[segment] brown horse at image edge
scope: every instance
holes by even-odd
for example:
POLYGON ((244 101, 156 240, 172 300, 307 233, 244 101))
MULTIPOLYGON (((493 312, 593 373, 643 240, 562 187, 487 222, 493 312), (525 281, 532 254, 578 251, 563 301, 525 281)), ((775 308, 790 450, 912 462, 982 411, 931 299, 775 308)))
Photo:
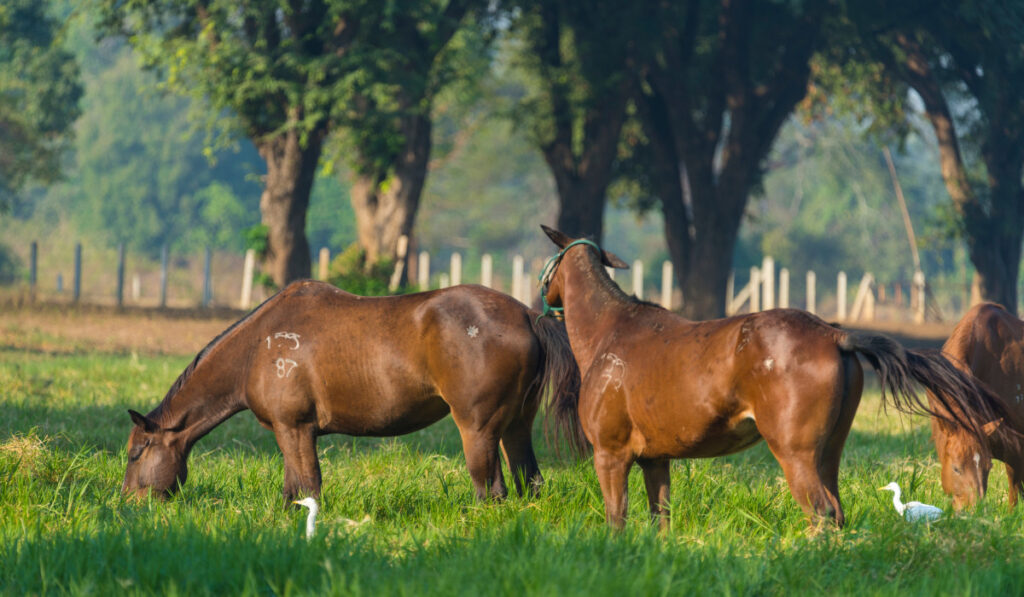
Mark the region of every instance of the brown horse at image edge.
POLYGON ((626 520, 628 472, 635 462, 642 468, 651 516, 668 527, 670 459, 720 456, 746 449, 763 438, 781 466, 793 497, 807 514, 844 524, 838 488, 839 459, 862 394, 863 371, 856 355, 861 354, 878 374, 885 400, 902 411, 923 413, 932 411, 914 392, 914 382, 939 391, 951 421, 979 438, 982 424, 1002 411, 998 402, 936 351, 910 351, 887 337, 839 329, 802 310, 780 309, 710 321, 689 321, 660 307, 626 295, 610 278, 604 267, 627 267, 619 258, 586 240, 575 240, 558 231, 542 227, 560 250, 542 272, 542 293, 551 307, 561 308, 572 348, 583 378, 577 403, 555 405, 563 426, 579 428, 594 447, 594 464, 604 499, 607 522, 621 528, 626 520))
POLYGON ((532 424, 545 391, 553 398, 574 401, 579 377, 562 324, 543 317, 505 294, 470 285, 408 295, 373 298, 352 295, 322 282, 300 281, 290 285, 223 332, 204 348, 174 383, 161 403, 146 416, 129 410, 135 425, 130 434, 128 461, 121 492, 140 496, 150 490, 162 497, 186 481, 188 456, 194 444, 222 421, 247 408, 262 425, 274 432, 285 466, 283 494, 286 503, 302 494, 320 496, 321 474, 316 449, 317 436, 334 433, 362 436, 394 436, 419 430, 451 413, 461 436, 466 461, 477 499, 507 496, 498 449, 502 447, 518 492, 534 492, 543 481, 531 443, 532 424))
POLYGON ((933 391, 929 393, 932 409, 947 416, 932 418, 932 435, 942 467, 941 478, 944 491, 952 496, 954 508, 958 510, 971 506, 986 493, 992 458, 1004 462, 1008 480, 1008 504, 1014 507, 1024 486, 1024 447, 1020 441, 1024 428, 1024 323, 1001 306, 993 303, 982 303, 971 308, 957 325, 943 347, 943 352, 958 368, 974 376, 990 388, 1000 402, 1005 413, 997 418, 987 418, 983 428, 985 436, 980 438, 948 423, 949 412, 933 391))

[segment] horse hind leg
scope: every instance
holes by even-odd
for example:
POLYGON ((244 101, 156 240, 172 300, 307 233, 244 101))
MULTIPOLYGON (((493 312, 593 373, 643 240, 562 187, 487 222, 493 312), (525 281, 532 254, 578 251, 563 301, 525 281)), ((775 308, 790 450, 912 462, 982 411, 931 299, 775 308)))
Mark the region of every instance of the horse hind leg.
POLYGON ((296 427, 279 426, 274 428, 275 436, 283 456, 285 468, 284 475, 284 484, 282 492, 285 506, 289 506, 293 500, 304 495, 319 498, 322 480, 316 449, 316 433, 311 425, 296 427))
POLYGON ((496 433, 466 429, 462 425, 458 425, 462 439, 464 452, 471 479, 474 486, 476 498, 480 501, 484 501, 490 498, 501 500, 507 497, 507 490, 502 473, 500 459, 498 453, 498 444, 499 440, 496 433))
POLYGON ((618 530, 622 529, 625 525, 628 508, 628 475, 634 461, 632 457, 601 449, 595 446, 594 465, 599 481, 605 505, 606 520, 609 525, 618 530))
POLYGON ((502 435, 501 444, 517 493, 521 497, 524 493, 524 484, 526 493, 531 497, 539 495, 540 489, 544 482, 532 445, 532 416, 528 420, 524 417, 512 421, 508 427, 502 435))

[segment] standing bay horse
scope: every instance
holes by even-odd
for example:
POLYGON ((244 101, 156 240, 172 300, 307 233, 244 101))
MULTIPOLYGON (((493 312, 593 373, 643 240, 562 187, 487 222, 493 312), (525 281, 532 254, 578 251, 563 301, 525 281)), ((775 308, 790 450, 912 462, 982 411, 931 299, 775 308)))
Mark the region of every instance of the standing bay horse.
MULTIPOLYGON (((1024 484, 1024 450, 1020 440, 1024 427, 1024 322, 995 303, 983 303, 972 307, 957 325, 943 347, 943 351, 954 365, 985 383, 999 399, 1005 411, 1005 418, 988 418, 983 428, 986 437, 980 438, 949 424, 946 418, 932 417, 933 438, 942 466, 941 480, 944 491, 953 496, 953 507, 958 510, 972 505, 985 495, 992 457, 1004 462, 1009 484, 1008 505, 1015 506, 1024 484)), ((939 413, 947 412, 934 392, 929 392, 932 408, 939 413)))
POLYGON ((564 309, 564 321, 583 380, 576 405, 563 400, 555 408, 563 426, 577 426, 594 446, 594 464, 603 494, 607 521, 614 527, 623 527, 627 511, 627 477, 634 462, 643 470, 651 516, 668 527, 669 459, 719 456, 743 450, 763 438, 783 470, 793 496, 807 514, 844 524, 838 488, 840 455, 861 397, 864 376, 856 354, 862 355, 878 373, 887 400, 901 411, 931 412, 914 391, 914 381, 941 390, 941 400, 972 408, 950 409, 949 419, 979 437, 981 424, 999 407, 975 383, 938 354, 910 351, 887 337, 841 330, 802 310, 780 309, 710 321, 694 322, 624 294, 608 275, 604 266, 626 268, 622 260, 587 240, 574 240, 557 231, 542 227, 561 251, 547 264, 541 278, 546 311, 564 309))
POLYGON ((478 286, 458 286, 442 290, 392 297, 370 298, 351 295, 325 283, 302 281, 293 283, 222 333, 201 351, 171 387, 163 401, 147 415, 129 411, 135 425, 130 434, 128 463, 121 492, 139 495, 151 490, 163 497, 186 481, 188 453, 196 442, 225 419, 248 408, 262 425, 274 432, 285 463, 283 492, 286 504, 301 494, 320 495, 321 475, 316 449, 317 436, 334 433, 362 436, 394 436, 419 430, 451 413, 461 435, 465 457, 478 500, 507 495, 498 453, 499 441, 520 495, 524 479, 532 494, 542 481, 530 438, 532 424, 544 392, 568 401, 578 391, 578 373, 563 326, 539 315, 507 295, 478 286))

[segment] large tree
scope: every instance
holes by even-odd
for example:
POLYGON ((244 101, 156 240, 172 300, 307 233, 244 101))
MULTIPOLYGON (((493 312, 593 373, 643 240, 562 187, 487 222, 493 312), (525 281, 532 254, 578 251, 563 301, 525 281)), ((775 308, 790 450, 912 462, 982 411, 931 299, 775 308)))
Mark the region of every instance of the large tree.
POLYGON ((382 52, 374 69, 379 82, 375 93, 359 93, 348 109, 351 114, 343 146, 354 150, 354 179, 350 193, 356 219, 358 239, 366 270, 396 259, 399 237, 411 237, 421 195, 426 181, 432 145, 432 108, 438 92, 455 77, 473 76, 487 53, 487 42, 481 32, 487 25, 475 22, 481 29, 471 33, 464 30, 457 43, 451 43, 468 12, 480 18, 485 4, 475 0, 417 1, 401 2, 388 31, 388 51, 382 52))
POLYGON ((600 0, 584 3, 562 2, 555 0, 528 0, 520 3, 519 17, 515 27, 522 39, 523 51, 521 62, 531 77, 528 93, 521 100, 515 114, 517 121, 525 122, 532 141, 541 151, 554 178, 559 199, 558 229, 573 237, 588 236, 599 240, 602 236, 606 191, 612 179, 623 124, 626 120, 632 80, 629 74, 634 39, 631 25, 643 7, 629 0, 600 0))
MULTIPOLYGON (((1024 234, 1024 40, 1024 4, 1006 2, 964 3, 942 0, 938 3, 920 1, 900 4, 895 11, 872 2, 850 4, 850 14, 859 41, 869 60, 876 60, 917 93, 938 145, 942 177, 950 196, 976 272, 975 295, 1015 310, 1018 302, 1017 285, 1024 234)), ((868 92, 873 97, 888 97, 876 88, 868 92)))
POLYGON ((278 286, 310 274, 310 252, 304 231, 310 194, 325 140, 330 131, 362 115, 354 108, 367 98, 387 96, 392 80, 381 81, 382 65, 394 64, 393 34, 404 29, 406 9, 419 3, 368 2, 361 0, 132 0, 103 0, 106 30, 125 34, 143 54, 149 64, 164 71, 168 85, 208 100, 213 119, 225 119, 254 142, 267 167, 260 207, 268 238, 265 266, 278 286))
POLYGON ((647 47, 639 109, 650 145, 649 187, 659 200, 664 217, 665 235, 684 300, 684 315, 699 320, 723 315, 726 286, 739 229, 749 198, 763 174, 763 163, 782 124, 806 94, 812 56, 821 44, 821 33, 831 5, 823 0, 782 3, 768 0, 689 0, 682 2, 664 0, 649 13, 650 43, 647 47))
POLYGON ((29 180, 51 182, 59 177, 62 154, 71 138, 71 126, 79 114, 78 102, 82 93, 77 64, 72 55, 60 45, 58 35, 59 23, 47 13, 48 3, 32 0, 6 0, 0 7, 0 212, 10 208, 15 196, 29 180))

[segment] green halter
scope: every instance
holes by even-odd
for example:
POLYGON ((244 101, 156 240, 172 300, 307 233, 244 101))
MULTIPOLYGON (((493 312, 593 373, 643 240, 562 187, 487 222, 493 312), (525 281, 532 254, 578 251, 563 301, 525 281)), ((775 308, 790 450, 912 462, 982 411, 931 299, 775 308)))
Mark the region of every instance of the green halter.
POLYGON ((594 242, 587 239, 579 239, 568 244, 554 256, 549 259, 542 269, 538 277, 541 287, 542 311, 537 320, 543 317, 560 313, 564 311, 564 307, 554 307, 550 306, 547 300, 547 292, 549 279, 562 258, 568 249, 576 245, 588 245, 594 248, 600 253, 602 249, 594 242))

